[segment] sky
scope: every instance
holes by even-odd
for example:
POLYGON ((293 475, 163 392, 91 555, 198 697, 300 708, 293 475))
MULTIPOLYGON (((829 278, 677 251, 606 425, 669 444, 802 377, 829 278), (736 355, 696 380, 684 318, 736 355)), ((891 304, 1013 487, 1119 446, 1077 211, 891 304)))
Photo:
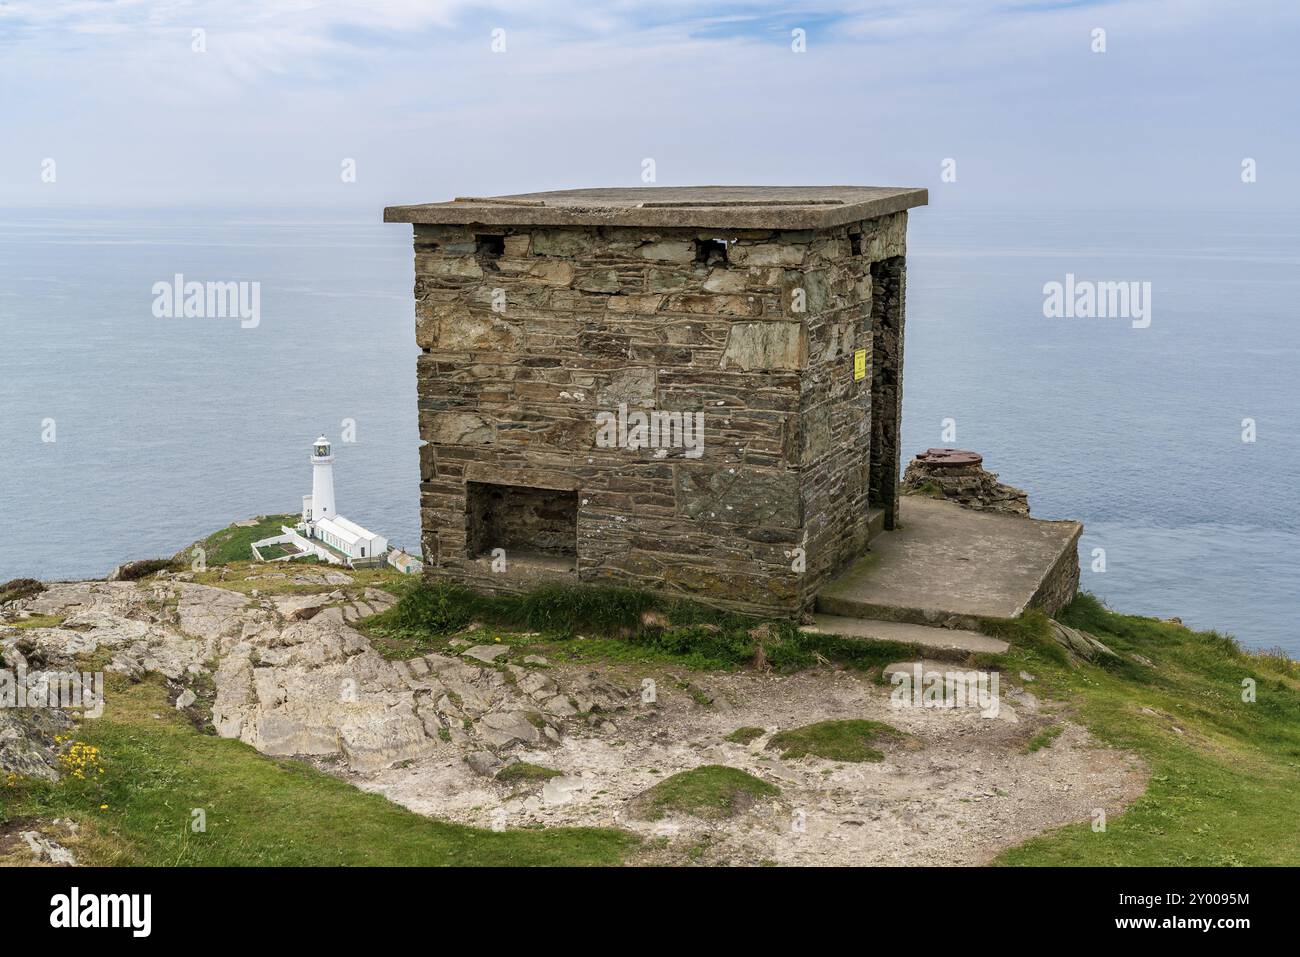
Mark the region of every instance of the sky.
POLYGON ((645 185, 646 160, 653 160, 655 185, 731 183, 929 186, 933 201, 958 205, 1075 208, 1300 208, 1300 4, 1290 0, 855 0, 780 4, 626 0, 468 3, 457 0, 0 0, 0 206, 332 207, 364 209, 474 195, 573 187, 645 185), (1242 182, 1246 160, 1254 160, 1255 182, 1242 182))

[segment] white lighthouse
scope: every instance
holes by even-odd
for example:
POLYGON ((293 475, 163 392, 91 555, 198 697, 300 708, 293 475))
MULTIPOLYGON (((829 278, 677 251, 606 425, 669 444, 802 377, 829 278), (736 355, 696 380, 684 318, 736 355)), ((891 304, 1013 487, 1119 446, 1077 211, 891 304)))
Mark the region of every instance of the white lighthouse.
MULTIPOLYGON (((315 440, 310 461, 313 468, 313 494, 303 496, 302 521, 294 527, 281 526, 281 534, 251 544, 253 556, 257 561, 287 561, 312 556, 329 563, 355 568, 379 566, 389 559, 390 548, 387 539, 336 513, 332 466, 334 461, 329 440, 323 435, 315 440)), ((418 571, 423 565, 418 561, 400 550, 390 564, 405 572, 418 571)))
POLYGON ((311 496, 304 497, 304 520, 310 522, 336 517, 336 513, 332 466, 334 462, 329 441, 322 435, 313 443, 313 453, 310 460, 313 467, 313 490, 311 496))

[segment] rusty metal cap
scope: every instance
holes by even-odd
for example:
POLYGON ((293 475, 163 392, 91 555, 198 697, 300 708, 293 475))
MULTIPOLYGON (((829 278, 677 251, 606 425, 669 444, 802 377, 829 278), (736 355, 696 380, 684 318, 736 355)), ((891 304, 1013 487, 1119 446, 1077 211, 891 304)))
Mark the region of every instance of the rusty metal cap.
POLYGON ((981 454, 972 451, 949 448, 930 448, 915 457, 922 463, 940 468, 949 467, 977 466, 982 464, 983 459, 981 454))

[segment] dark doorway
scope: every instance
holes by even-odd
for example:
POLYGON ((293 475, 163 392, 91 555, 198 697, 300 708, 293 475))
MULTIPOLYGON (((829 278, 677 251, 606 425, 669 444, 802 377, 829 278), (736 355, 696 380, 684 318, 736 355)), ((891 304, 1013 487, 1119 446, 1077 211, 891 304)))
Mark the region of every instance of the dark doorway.
POLYGON ((900 256, 874 262, 871 266, 872 288, 871 323, 872 327, 871 435, 868 506, 884 510, 884 528, 889 529, 896 527, 898 512, 897 492, 900 474, 901 380, 903 356, 903 328, 905 273, 905 258, 900 256))

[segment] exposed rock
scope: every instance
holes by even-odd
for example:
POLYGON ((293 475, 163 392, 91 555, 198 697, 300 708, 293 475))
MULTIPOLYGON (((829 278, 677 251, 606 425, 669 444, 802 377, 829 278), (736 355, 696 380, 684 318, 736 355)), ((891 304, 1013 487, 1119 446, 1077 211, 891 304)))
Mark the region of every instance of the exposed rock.
POLYGON ((498 747, 506 746, 519 742, 531 744, 537 742, 541 735, 537 727, 532 724, 524 713, 511 711, 486 714, 476 723, 475 728, 480 738, 491 746, 498 747))
POLYGON ((976 455, 948 449, 932 449, 914 458, 908 465, 903 477, 902 490, 909 494, 924 494, 952 501, 963 507, 979 511, 991 511, 1022 515, 1030 515, 1027 493, 1020 489, 998 482, 996 474, 987 471, 978 463, 955 465, 945 461, 945 454, 976 455))
POLYGON ((488 777, 494 777, 505 765, 503 761, 490 751, 482 750, 470 753, 465 758, 465 762, 478 774, 488 777))
POLYGON ((542 703, 541 707, 545 713, 560 717, 567 717, 575 715, 579 712, 570 701, 568 697, 563 695, 555 695, 542 703))
POLYGON ((534 672, 527 674, 517 682, 518 689, 536 699, 539 695, 550 697, 559 689, 555 680, 544 674, 534 672))
MULTIPOLYGON (((200 703, 193 681, 210 673, 213 684, 212 724, 220 736, 240 739, 267 755, 339 758, 350 771, 369 774, 449 748, 505 749, 560 742, 562 722, 578 712, 554 673, 511 665, 498 667, 511 648, 501 643, 472 646, 460 657, 435 653, 405 661, 388 661, 373 648, 366 636, 344 624, 339 603, 370 612, 392 605, 392 595, 369 589, 364 600, 347 601, 356 593, 337 590, 310 595, 247 596, 218 586, 199 585, 169 577, 142 584, 127 582, 58 583, 7 608, 8 616, 36 614, 64 616, 60 627, 28 629, 0 638, 0 653, 7 665, 58 669, 90 653, 112 655, 108 669, 137 677, 154 671, 180 684, 174 706, 182 710, 200 703)), ((0 769, 50 780, 58 775, 54 735, 71 725, 62 712, 20 712, 0 710, 0 769)), ((617 710, 629 701, 629 692, 591 672, 573 678, 584 711, 617 710)), ((336 583, 329 575, 304 571, 326 589, 336 583)), ((531 654, 529 665, 546 665, 546 659, 531 654)))
POLYGON ((20 837, 26 844, 36 859, 38 863, 46 863, 58 866, 76 866, 77 862, 72 852, 53 839, 34 830, 20 831, 20 837))
POLYGON ((106 579, 111 582, 122 581, 134 581, 163 570, 169 569, 172 565, 172 559, 148 559, 128 562, 115 567, 106 579))
POLYGON ((407 707, 398 706, 390 709, 364 708, 351 712, 338 731, 343 753, 352 769, 363 772, 388 767, 399 762, 423 757, 434 749, 436 741, 426 734, 423 722, 407 707))
POLYGON ((59 778, 58 752, 59 748, 54 736, 67 732, 74 724, 64 710, 56 709, 0 708, 0 772, 11 773, 24 777, 53 781, 59 778))
POLYGON ((1091 662, 1100 658, 1118 659, 1119 656, 1100 641, 1086 632, 1063 625, 1053 619, 1050 623, 1052 636, 1058 643, 1073 653, 1091 662))
POLYGON ((485 663, 490 664, 509 653, 510 649, 508 645, 476 645, 462 652, 463 655, 485 663))
POLYGON ((0 584, 0 605, 34 596, 45 590, 45 585, 36 579, 26 578, 15 578, 0 584))

